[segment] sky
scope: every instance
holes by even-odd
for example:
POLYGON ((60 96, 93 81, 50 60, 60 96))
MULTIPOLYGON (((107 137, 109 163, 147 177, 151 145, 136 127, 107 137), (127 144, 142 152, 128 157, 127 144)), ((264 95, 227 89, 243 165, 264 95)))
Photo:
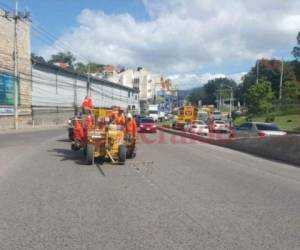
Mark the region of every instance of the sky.
MULTIPOLYGON (((49 1, 33 0, 19 0, 21 9, 27 9, 31 12, 33 29, 32 44, 32 51, 47 58, 53 53, 63 50, 70 50, 81 61, 91 61, 103 64, 121 65, 131 69, 141 66, 151 71, 169 77, 182 89, 200 86, 213 78, 226 76, 238 81, 254 65, 256 60, 260 58, 277 58, 292 59, 291 50, 296 44, 296 37, 300 29, 300 0, 294 0, 125 0, 53 0, 49 1), (48 31, 46 36, 40 29, 48 31)), ((13 7, 14 0, 0 0, 0 8, 2 3, 13 7)))

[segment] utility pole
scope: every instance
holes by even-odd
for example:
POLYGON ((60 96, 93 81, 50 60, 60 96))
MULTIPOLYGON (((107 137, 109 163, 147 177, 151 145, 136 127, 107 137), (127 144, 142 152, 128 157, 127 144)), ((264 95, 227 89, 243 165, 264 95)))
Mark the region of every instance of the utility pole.
POLYGON ((221 102, 222 100, 221 91, 220 89, 219 96, 220 94, 219 99, 219 109, 221 112, 221 102))
POLYGON ((233 93, 233 89, 234 88, 230 87, 230 92, 231 90, 230 95, 230 116, 231 118, 232 110, 232 105, 233 93))
POLYGON ((87 96, 91 95, 90 94, 90 62, 88 62, 88 73, 87 88, 87 96))
POLYGON ((281 64, 281 69, 280 82, 279 97, 280 104, 281 104, 282 98, 282 92, 283 78, 284 65, 284 61, 282 57, 281 64))
POLYGON ((259 60, 257 60, 256 67, 256 84, 258 84, 259 76, 259 60))
POLYGON ((18 129, 18 47, 17 32, 17 28, 19 16, 18 11, 18 0, 16 0, 16 2, 15 15, 13 16, 14 22, 14 128, 17 129, 18 129))

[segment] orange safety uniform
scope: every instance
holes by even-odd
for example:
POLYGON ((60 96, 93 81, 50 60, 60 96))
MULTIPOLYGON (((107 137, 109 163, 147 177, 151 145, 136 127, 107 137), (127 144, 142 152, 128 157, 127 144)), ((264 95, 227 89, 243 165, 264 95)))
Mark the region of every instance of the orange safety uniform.
POLYGON ((92 116, 92 115, 89 114, 86 118, 84 122, 84 127, 88 129, 93 127, 94 125, 94 120, 92 116))
POLYGON ((115 121, 116 125, 125 125, 125 117, 123 113, 119 114, 117 114, 115 118, 115 121))
POLYGON ((91 97, 90 96, 86 96, 84 100, 82 105, 83 109, 90 109, 94 108, 94 105, 91 97))
POLYGON ((74 134, 75 141, 76 140, 77 140, 81 142, 83 142, 84 138, 84 133, 82 125, 79 119, 77 118, 75 118, 73 122, 74 129, 73 127, 74 134))
POLYGON ((137 126, 135 120, 133 119, 129 120, 128 120, 126 124, 126 129, 127 133, 133 137, 134 139, 136 136, 137 130, 137 126))
POLYGON ((115 121, 116 118, 118 114, 118 111, 116 110, 112 110, 109 117, 111 119, 109 120, 113 122, 114 121, 115 121))

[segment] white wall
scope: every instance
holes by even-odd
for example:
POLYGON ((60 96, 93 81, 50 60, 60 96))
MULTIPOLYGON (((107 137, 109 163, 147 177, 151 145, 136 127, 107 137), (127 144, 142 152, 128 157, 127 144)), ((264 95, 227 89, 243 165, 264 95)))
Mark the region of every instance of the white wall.
MULTIPOLYGON (((77 78, 75 75, 67 74, 53 70, 46 70, 38 68, 34 68, 32 72, 32 105, 35 106, 64 107, 74 107, 76 105, 80 107, 86 94, 86 80, 83 78, 77 78)), ((111 83, 91 80, 91 95, 96 106, 103 107, 110 107, 114 105, 120 106, 126 108, 130 105, 134 105, 139 113, 139 98, 135 98, 136 93, 131 89, 125 89, 121 86, 113 85, 111 83)))

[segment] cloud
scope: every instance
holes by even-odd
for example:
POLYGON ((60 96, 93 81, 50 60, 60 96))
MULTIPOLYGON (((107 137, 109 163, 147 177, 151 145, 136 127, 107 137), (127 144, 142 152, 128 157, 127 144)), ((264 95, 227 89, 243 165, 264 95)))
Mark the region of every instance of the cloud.
MULTIPOLYGON (((143 0, 146 11, 149 15, 149 19, 145 21, 137 21, 129 14, 119 14, 109 15, 101 11, 84 9, 78 17, 76 26, 59 38, 56 43, 56 47, 66 43, 75 52, 79 60, 88 59, 99 63, 110 64, 118 64, 129 67, 143 66, 153 71, 167 75, 185 75, 181 81, 183 82, 194 74, 201 78, 205 76, 204 72, 219 72, 218 68, 224 68, 230 72, 238 71, 237 65, 251 65, 257 58, 278 56, 279 51, 289 53, 296 42, 295 38, 300 28, 300 18, 299 13, 300 1, 292 0, 246 0, 240 1, 228 0, 143 0)), ((41 50, 43 56, 48 56, 58 49, 54 46, 41 50)))
POLYGON ((240 83, 242 78, 246 73, 247 72, 240 72, 242 73, 228 74, 229 75, 219 73, 219 74, 206 73, 202 74, 179 74, 169 75, 168 78, 170 78, 176 85, 178 89, 188 89, 198 87, 200 87, 207 83, 210 79, 211 80, 218 78, 227 78, 231 79, 235 81, 239 84, 240 83))

